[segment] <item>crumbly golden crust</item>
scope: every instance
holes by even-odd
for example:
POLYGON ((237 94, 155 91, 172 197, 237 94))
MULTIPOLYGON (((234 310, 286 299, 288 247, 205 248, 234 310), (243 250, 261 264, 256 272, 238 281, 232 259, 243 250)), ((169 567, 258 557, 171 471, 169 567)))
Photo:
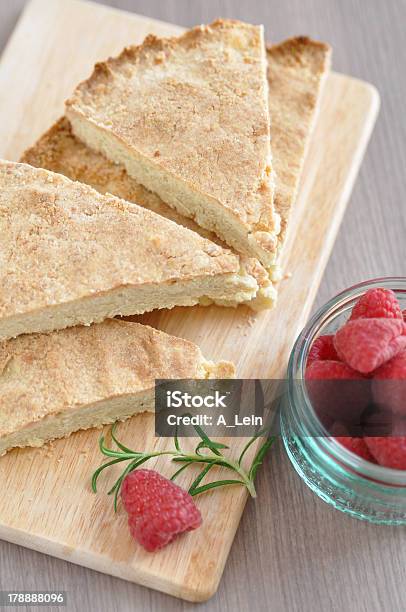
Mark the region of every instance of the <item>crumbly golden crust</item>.
MULTIPOLYGON (((29 149, 23 155, 20 161, 36 167, 41 167, 64 175, 72 180, 87 183, 102 194, 109 193, 144 207, 194 231, 206 238, 219 244, 219 240, 214 233, 200 227, 191 219, 182 215, 174 209, 170 207, 155 194, 146 189, 129 176, 124 167, 119 164, 114 164, 102 155, 94 151, 78 140, 72 132, 71 125, 66 117, 62 117, 29 149)), ((267 272, 257 259, 247 257, 240 255, 240 261, 246 272, 255 278, 259 287, 259 292, 254 300, 246 304, 255 309, 267 308, 271 307, 273 289, 267 272)))
POLYGON ((210 25, 194 28, 177 38, 164 39, 148 36, 142 45, 125 49, 118 57, 97 64, 90 78, 80 84, 67 104, 68 118, 79 117, 100 129, 107 138, 116 139, 125 145, 130 156, 132 151, 169 175, 179 177, 191 192, 204 194, 226 210, 263 249, 272 253, 276 245, 277 224, 274 215, 265 54, 262 28, 234 21, 219 20, 210 25))
POLYGON ((47 169, 66 176, 72 180, 88 184, 102 194, 109 193, 118 197, 137 204, 188 228, 213 241, 218 240, 213 233, 198 226, 193 220, 182 215, 170 207, 155 194, 145 188, 130 177, 122 165, 111 162, 101 154, 94 151, 81 142, 72 132, 70 122, 66 117, 62 117, 29 149, 23 153, 20 161, 31 165, 35 167, 47 169))
MULTIPOLYGON (((63 413, 65 419, 73 417, 71 431, 75 431, 75 413, 79 414, 87 406, 143 393, 154 387, 155 379, 180 378, 234 377, 234 366, 228 362, 212 363, 205 360, 199 348, 191 342, 175 337, 141 324, 114 320, 110 320, 90 327, 77 327, 51 333, 26 335, 0 343, 0 446, 4 444, 6 435, 26 429, 44 418, 57 417, 63 413)), ((58 433, 51 421, 47 430, 56 438, 58 433)), ((134 400, 132 413, 145 409, 134 400)), ((103 414, 98 414, 93 426, 103 424, 103 414)))
POLYGON ((279 237, 279 249, 283 246, 291 210, 296 198, 307 145, 316 116, 324 80, 330 68, 331 48, 327 44, 315 41, 305 37, 296 37, 267 48, 269 95, 269 109, 271 117, 271 133, 274 169, 277 177, 275 192, 275 208, 281 219, 281 231, 279 237))
MULTIPOLYGON (((321 92, 322 83, 329 69, 331 50, 328 45, 302 37, 298 37, 267 48, 269 89, 269 103, 273 119, 272 132, 274 163, 278 176, 275 192, 275 205, 280 216, 282 229, 279 242, 279 249, 283 246, 290 213, 296 197, 306 147, 313 125, 321 92)), ((102 193, 108 192, 137 203, 195 231, 216 242, 214 234, 197 226, 194 222, 167 205, 159 197, 147 190, 130 177, 123 166, 109 162, 105 157, 93 151, 79 141, 73 134, 68 119, 62 118, 43 135, 35 145, 24 154, 22 161, 62 173, 72 179, 87 183, 102 193)), ((268 291, 269 279, 264 269, 257 260, 243 257, 243 264, 248 273, 254 276, 262 289, 268 291)))
POLYGON ((97 295, 115 288, 153 284, 171 285, 177 281, 235 274, 239 274, 240 264, 237 256, 191 231, 145 209, 112 196, 103 196, 87 185, 71 181, 64 176, 23 164, 0 161, 0 317, 6 317, 97 295))

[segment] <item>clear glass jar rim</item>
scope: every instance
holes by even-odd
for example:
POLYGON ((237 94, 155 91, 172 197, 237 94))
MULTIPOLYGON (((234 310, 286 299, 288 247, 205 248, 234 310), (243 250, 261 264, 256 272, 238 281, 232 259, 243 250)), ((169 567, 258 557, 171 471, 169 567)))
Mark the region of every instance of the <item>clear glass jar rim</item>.
POLYGON ((305 384, 299 382, 304 380, 304 376, 308 351, 323 324, 335 313, 337 314, 347 304, 370 288, 381 287, 392 289, 396 292, 406 292, 406 277, 386 277, 373 279, 356 284, 338 294, 330 300, 315 313, 299 335, 291 352, 288 367, 288 390, 289 400, 298 410, 298 416, 308 430, 311 425, 312 437, 319 432, 318 443, 325 451, 347 467, 366 477, 389 485, 400 486, 406 486, 406 470, 399 470, 373 464, 354 454, 330 437, 318 418, 312 406, 307 393, 305 384))

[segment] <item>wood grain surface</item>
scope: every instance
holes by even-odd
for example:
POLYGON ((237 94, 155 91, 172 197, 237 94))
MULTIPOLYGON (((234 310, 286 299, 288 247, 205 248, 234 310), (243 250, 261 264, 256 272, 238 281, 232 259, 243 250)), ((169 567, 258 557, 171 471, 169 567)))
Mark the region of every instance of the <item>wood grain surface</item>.
MULTIPOLYGON (((209 610, 245 610, 252 606, 259 610, 324 610, 328 608, 352 610, 404 610, 402 591, 404 578, 403 529, 370 526, 350 519, 327 507, 305 488, 293 472, 280 449, 272 455, 259 479, 259 502, 248 505, 219 591, 215 597, 203 607, 209 610)), ((401 3, 390 3, 380 8, 378 3, 332 2, 291 2, 289 8, 274 2, 207 2, 174 2, 120 2, 115 5, 185 25, 209 20, 218 15, 237 17, 264 23, 275 41, 291 34, 308 33, 333 43, 335 54, 335 68, 372 80, 379 86, 384 102, 379 127, 352 200, 352 205, 326 273, 318 301, 323 301, 333 292, 367 276, 393 273, 404 274, 405 252, 404 161, 405 126, 402 111, 402 49, 401 44, 402 20, 401 3)), ((189 609, 191 605, 27 550, 2 543, 0 550, 0 588, 5 589, 66 589, 69 593, 69 610, 167 610, 189 609)), ((2 2, 0 6, 0 26, 4 39, 15 22, 20 3, 2 2)), ((30 86, 28 74, 20 76, 30 86)))

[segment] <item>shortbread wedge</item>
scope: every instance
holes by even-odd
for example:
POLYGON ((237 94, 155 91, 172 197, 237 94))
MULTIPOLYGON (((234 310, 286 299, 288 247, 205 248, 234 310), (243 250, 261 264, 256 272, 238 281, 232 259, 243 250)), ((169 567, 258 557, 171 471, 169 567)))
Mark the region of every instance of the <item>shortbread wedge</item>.
POLYGON ((258 287, 254 278, 241 270, 238 256, 193 232, 143 208, 112 196, 103 196, 89 186, 72 181, 61 175, 24 164, 0 161, 0 340, 17 336, 23 333, 51 331, 79 324, 88 324, 119 315, 138 314, 158 308, 171 308, 176 305, 192 305, 209 300, 232 300, 238 303, 248 300, 256 294, 258 287))
POLYGON ((71 328, 47 334, 26 335, 0 343, 0 455, 15 447, 38 447, 50 440, 67 436, 73 432, 125 419, 136 413, 154 410, 154 379, 234 378, 234 366, 228 362, 213 363, 206 360, 197 346, 191 342, 172 336, 144 325, 115 320, 110 320, 87 327, 71 328))
MULTIPOLYGON (((41 167, 64 175, 73 180, 88 184, 103 194, 109 193, 144 207, 198 233, 204 237, 215 242, 220 242, 214 233, 200 227, 191 219, 182 215, 176 210, 171 208, 156 195, 146 189, 130 177, 122 165, 112 163, 102 155, 93 151, 76 138, 72 132, 70 124, 65 116, 52 126, 38 141, 35 145, 24 153, 21 161, 36 167, 41 167)), ((257 259, 246 256, 240 255, 241 267, 249 274, 254 277, 258 285, 258 290, 254 297, 244 304, 256 311, 272 308, 276 300, 276 291, 267 272, 257 259)), ((223 305, 230 306, 232 302, 223 301, 223 305)))
MULTIPOLYGON (((286 233, 291 212, 296 198, 307 147, 316 119, 324 84, 330 68, 331 52, 329 45, 303 37, 296 37, 267 48, 269 95, 269 109, 271 117, 271 133, 274 169, 277 177, 274 203, 281 220, 281 231, 278 238, 278 254, 281 253, 286 237, 286 233)), ((277 265, 274 269, 274 279, 276 271, 277 265)))
MULTIPOLYGON (((297 37, 267 48, 270 113, 275 119, 272 125, 273 151, 273 164, 278 177, 275 187, 275 207, 281 218, 281 231, 278 242, 278 256, 282 252, 289 220, 296 197, 307 146, 316 118, 324 82, 329 71, 331 50, 327 44, 302 37, 297 37)), ((108 192, 143 206, 193 230, 214 241, 215 235, 197 226, 195 222, 172 209, 155 194, 147 190, 129 176, 122 164, 114 164, 79 141, 73 133, 69 122, 66 117, 56 122, 23 156, 21 161, 61 173, 72 179, 87 183, 102 193, 108 192)), ((246 304, 256 310, 271 307, 276 298, 274 289, 265 270, 256 259, 246 257, 243 261, 245 269, 256 278, 259 288, 257 296, 246 304)), ((278 280, 280 273, 279 265, 273 265, 271 273, 274 280, 278 280)))
POLYGON ((209 26, 201 26, 188 31, 178 38, 164 39, 149 35, 142 45, 127 48, 116 58, 97 64, 91 77, 79 85, 66 105, 66 112, 76 136, 95 151, 103 153, 110 160, 124 165, 129 175, 181 213, 192 218, 201 226, 213 232, 240 253, 258 258, 265 267, 272 266, 276 256, 279 219, 273 208, 273 173, 271 163, 270 127, 266 70, 266 56, 262 27, 239 22, 218 20, 209 26))

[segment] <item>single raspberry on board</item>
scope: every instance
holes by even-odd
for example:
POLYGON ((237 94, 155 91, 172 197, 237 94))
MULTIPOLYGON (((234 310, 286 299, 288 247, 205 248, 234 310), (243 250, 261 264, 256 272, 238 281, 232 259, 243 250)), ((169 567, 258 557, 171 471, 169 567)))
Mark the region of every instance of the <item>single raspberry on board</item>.
POLYGON ((378 368, 373 375, 372 388, 374 401, 382 408, 389 410, 394 414, 406 416, 406 350, 405 349, 389 361, 378 368))
POLYGON ((191 495, 186 491, 154 470, 142 469, 137 469, 126 476, 123 483, 121 493, 123 503, 128 515, 128 520, 132 536, 148 551, 153 552, 167 545, 179 535, 185 532, 198 528, 202 522, 201 513, 195 504, 191 495))
POLYGON ((391 289, 375 288, 367 291, 358 301, 353 308, 350 320, 355 320, 361 318, 389 318, 402 319, 402 312, 395 293, 391 289))
POLYGON ((328 360, 339 361, 338 355, 334 346, 334 335, 322 335, 315 339, 312 345, 308 355, 308 363, 315 361, 321 361, 328 360))
POLYGON ((398 428, 395 427, 391 437, 364 437, 365 441, 370 451, 380 465, 391 468, 402 470, 406 469, 406 435, 399 435, 405 433, 405 429, 404 424, 400 423, 398 428))
POLYGON ((406 335, 404 335, 405 327, 403 320, 397 319, 371 318, 362 318, 349 321, 336 333, 334 340, 335 347, 340 358, 352 368, 364 374, 370 373, 387 361, 391 359, 403 349, 406 348, 406 335))

